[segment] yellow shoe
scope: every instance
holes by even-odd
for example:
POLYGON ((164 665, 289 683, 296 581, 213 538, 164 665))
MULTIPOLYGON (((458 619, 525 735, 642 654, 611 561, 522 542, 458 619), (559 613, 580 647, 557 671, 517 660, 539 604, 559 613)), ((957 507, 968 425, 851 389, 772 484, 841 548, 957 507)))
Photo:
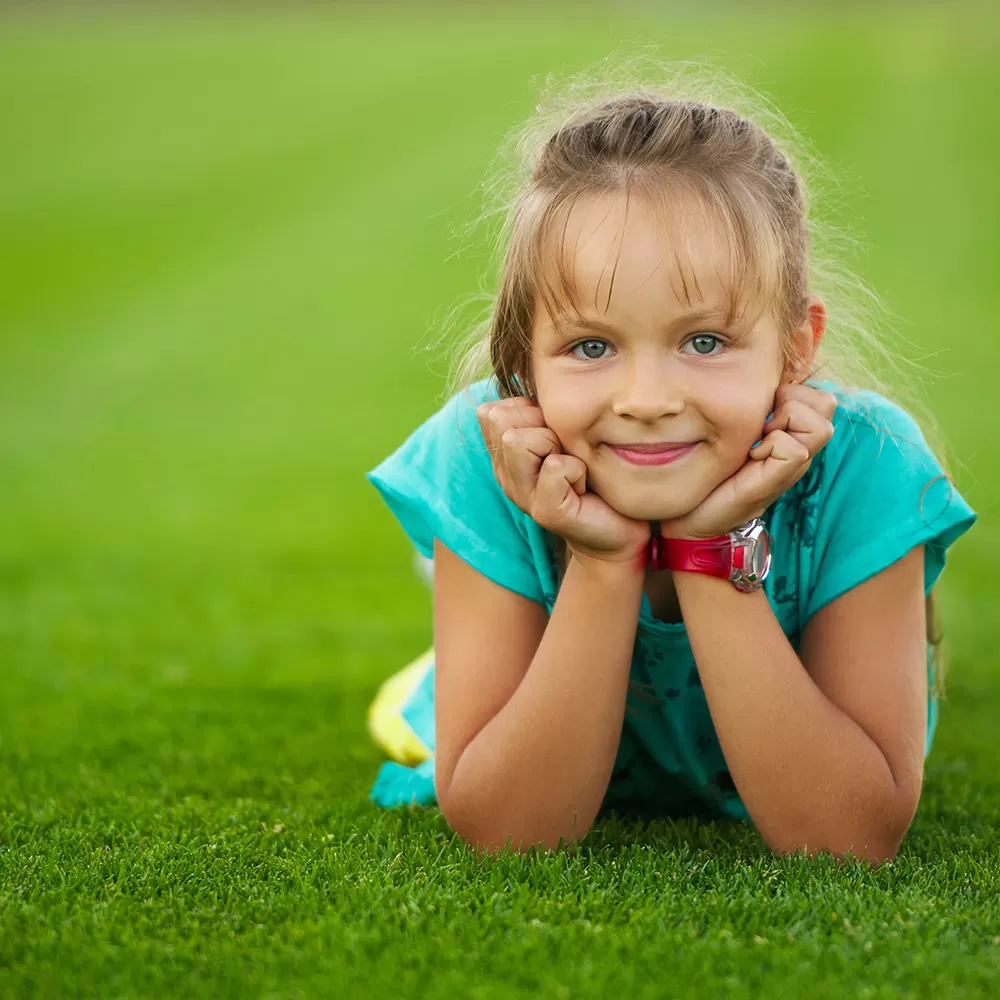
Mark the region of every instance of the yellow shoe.
POLYGON ((401 714, 401 710, 413 691, 423 678, 429 665, 433 663, 434 651, 433 646, 408 665, 388 678, 380 687, 367 712, 367 727, 374 741, 384 750, 391 760, 410 767, 416 766, 431 757, 432 751, 416 734, 401 714))

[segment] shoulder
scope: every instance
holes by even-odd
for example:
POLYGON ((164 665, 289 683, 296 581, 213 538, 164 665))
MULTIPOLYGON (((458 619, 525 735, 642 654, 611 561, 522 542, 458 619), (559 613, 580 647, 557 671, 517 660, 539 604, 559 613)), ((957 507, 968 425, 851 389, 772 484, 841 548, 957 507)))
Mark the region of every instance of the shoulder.
POLYGON ((917 544, 928 545, 924 579, 928 590, 943 568, 945 551, 977 518, 934 454, 914 417, 905 408, 874 391, 848 389, 835 383, 817 380, 808 384, 832 393, 839 403, 833 417, 834 435, 814 458, 806 475, 776 503, 774 511, 775 537, 785 563, 796 567, 797 583, 806 601, 801 610, 803 622, 824 604, 901 558, 917 544))
POLYGON ((474 418, 477 407, 487 400, 495 400, 499 398, 498 387, 495 376, 489 376, 470 383, 461 388, 449 397, 442 407, 443 410, 451 410, 466 419, 470 416, 474 418))
POLYGON ((495 379, 484 378, 460 389, 438 404, 437 409, 427 415, 375 472, 383 472, 387 464, 415 471, 432 465, 442 472, 446 467, 454 473, 460 473, 462 469, 473 470, 491 466, 491 460, 478 421, 476 410, 482 402, 497 398, 495 379))
POLYGON ((490 376, 466 385, 451 395, 428 421, 443 446, 461 451, 464 460, 476 462, 489 461, 489 456, 478 420, 477 409, 483 402, 499 399, 495 377, 490 376))
POLYGON ((873 448, 878 455, 888 443, 905 453, 914 450, 932 457, 931 450, 917 421, 904 407, 873 390, 852 389, 830 381, 817 381, 809 383, 833 394, 837 401, 837 408, 833 416, 834 436, 830 443, 833 447, 829 449, 831 454, 841 454, 845 459, 858 454, 858 445, 863 446, 865 452, 873 448))
POLYGON ((832 438, 818 454, 807 477, 815 490, 822 494, 853 488, 849 484, 863 478, 869 488, 864 491, 870 496, 881 491, 892 493, 902 489, 909 490, 913 482, 927 483, 932 478, 948 479, 944 465, 935 454, 918 422, 910 412, 898 403, 875 391, 849 388, 830 381, 817 381, 808 383, 834 394, 837 404, 832 420, 834 431, 832 438))
POLYGON ((817 498, 816 514, 825 506, 836 505, 842 512, 851 511, 859 515, 874 506, 894 507, 894 497, 905 508, 907 520, 918 516, 926 488, 933 487, 934 501, 942 491, 941 504, 948 504, 943 495, 953 487, 943 464, 934 453, 916 419, 903 406, 872 390, 851 389, 834 382, 818 380, 808 383, 833 394, 838 403, 832 419, 834 430, 832 438, 817 455, 801 486, 817 498))
POLYGON ((494 474, 492 461, 475 411, 484 400, 498 398, 494 378, 478 380, 452 395, 416 428, 398 448, 365 475, 379 491, 420 552, 433 559, 433 538, 439 538, 446 546, 487 577, 534 600, 542 600, 537 553, 543 551, 537 536, 541 529, 505 495, 494 474))

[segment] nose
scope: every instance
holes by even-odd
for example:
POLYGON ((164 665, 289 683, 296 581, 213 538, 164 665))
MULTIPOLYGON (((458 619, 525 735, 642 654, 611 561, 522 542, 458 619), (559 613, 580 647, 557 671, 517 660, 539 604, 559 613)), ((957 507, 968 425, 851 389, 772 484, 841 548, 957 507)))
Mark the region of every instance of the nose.
POLYGON ((682 376, 669 358, 642 356, 637 355, 623 371, 621 382, 615 391, 615 401, 612 408, 616 416, 631 417, 644 422, 654 422, 661 417, 680 414, 685 406, 686 392, 682 376))

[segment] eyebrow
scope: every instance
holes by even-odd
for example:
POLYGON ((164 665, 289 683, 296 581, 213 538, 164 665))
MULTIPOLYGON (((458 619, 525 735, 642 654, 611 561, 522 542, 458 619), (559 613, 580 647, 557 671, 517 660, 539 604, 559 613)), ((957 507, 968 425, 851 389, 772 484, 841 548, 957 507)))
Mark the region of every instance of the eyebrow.
MULTIPOLYGON (((693 322, 700 322, 704 320, 725 318, 729 312, 724 306, 708 306, 699 309, 691 310, 679 316, 669 325, 671 329, 683 326, 693 322)), ((572 329, 590 329, 608 332, 617 332, 614 326, 599 320, 584 317, 580 319, 574 318, 559 319, 553 324, 553 328, 557 333, 572 329)))

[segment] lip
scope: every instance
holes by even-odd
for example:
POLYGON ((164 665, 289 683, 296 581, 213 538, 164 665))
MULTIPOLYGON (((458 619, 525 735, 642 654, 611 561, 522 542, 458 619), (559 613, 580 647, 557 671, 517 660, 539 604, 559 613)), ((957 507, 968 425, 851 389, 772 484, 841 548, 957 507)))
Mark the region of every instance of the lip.
POLYGON ((662 465, 676 461, 688 455, 697 447, 700 442, 692 442, 687 444, 669 446, 660 450, 643 450, 639 451, 628 448, 610 445, 611 450, 628 462, 638 465, 662 465))

